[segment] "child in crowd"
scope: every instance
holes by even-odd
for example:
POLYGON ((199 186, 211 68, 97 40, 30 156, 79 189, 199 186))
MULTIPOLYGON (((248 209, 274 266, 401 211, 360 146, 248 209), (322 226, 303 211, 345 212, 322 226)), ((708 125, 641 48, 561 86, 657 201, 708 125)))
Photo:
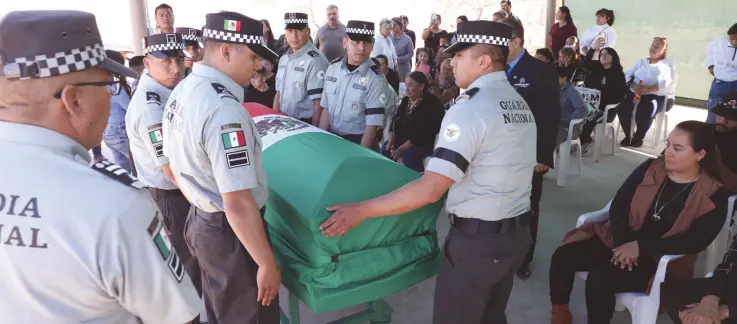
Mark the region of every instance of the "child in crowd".
POLYGON ((566 46, 559 51, 558 62, 557 66, 563 67, 567 68, 571 70, 571 77, 568 81, 573 83, 575 85, 582 83, 586 75, 586 72, 578 58, 577 54, 573 48, 566 46))
POLYGON ((267 78, 267 73, 264 69, 260 69, 252 78, 251 81, 251 85, 247 87, 246 92, 245 102, 255 102, 270 108, 273 108, 273 104, 276 93, 275 89, 271 88, 266 82, 267 78))
POLYGON ((546 63, 553 65, 555 61, 552 51, 548 48, 541 48, 536 50, 535 54, 535 58, 536 58, 546 63))
POLYGON ((431 50, 427 48, 417 48, 416 55, 417 59, 416 64, 415 71, 419 71, 425 74, 429 80, 434 80, 435 69, 433 64, 431 64, 432 58, 431 50))
POLYGON ((581 95, 573 86, 569 81, 572 76, 573 70, 562 66, 556 67, 560 88, 561 116, 558 131, 557 143, 560 144, 564 142, 567 138, 569 125, 571 120, 587 117, 588 112, 588 108, 584 102, 581 95))
POLYGON ((573 48, 577 56, 580 52, 580 50, 579 39, 575 36, 571 36, 566 39, 566 47, 569 47, 573 48))

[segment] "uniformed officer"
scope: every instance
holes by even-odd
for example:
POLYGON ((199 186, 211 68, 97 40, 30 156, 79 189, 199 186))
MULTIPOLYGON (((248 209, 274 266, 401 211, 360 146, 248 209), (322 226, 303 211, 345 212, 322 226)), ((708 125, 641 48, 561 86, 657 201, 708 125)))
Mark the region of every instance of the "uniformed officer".
POLYGON ((445 114, 436 147, 423 177, 385 196, 356 204, 341 204, 327 208, 336 213, 319 227, 326 236, 342 235, 365 219, 405 213, 441 199, 449 187, 446 207, 450 217, 451 229, 446 239, 435 292, 434 323, 472 324, 491 323, 506 323, 505 308, 512 289, 514 273, 521 263, 530 243, 529 231, 531 179, 535 163, 536 141, 535 120, 527 104, 508 82, 504 70, 512 32, 509 27, 500 23, 485 21, 471 21, 458 24, 457 43, 445 50, 456 56, 451 60, 458 87, 468 89, 445 114))
POLYGON ((284 18, 285 22, 285 37, 290 49, 280 59, 276 79, 276 87, 277 93, 274 100, 273 108, 284 113, 293 118, 298 119, 318 127, 322 109, 319 102, 323 92, 325 72, 329 63, 325 56, 309 41, 310 31, 308 24, 308 15, 304 13, 286 13, 284 18))
POLYGON ((185 64, 186 68, 185 72, 185 76, 190 74, 194 62, 199 62, 202 58, 202 48, 204 47, 202 43, 202 30, 189 27, 179 27, 175 29, 175 32, 181 34, 184 41, 184 49, 187 54, 185 58, 185 64))
POLYGON ((0 170, 0 260, 3 274, 0 278, 0 313, 4 323, 188 323, 199 314, 201 302, 163 228, 157 207, 142 184, 118 166, 106 161, 89 165, 91 161, 87 150, 99 143, 109 115, 111 95, 119 92, 126 77, 136 77, 135 73, 106 57, 94 15, 78 11, 14 11, 0 19, 0 128, 0 150, 3 154, 0 170))
POLYGON ((320 124, 321 128, 332 132, 352 142, 371 148, 375 147, 377 129, 383 126, 384 116, 388 112, 386 108, 396 103, 395 94, 381 73, 379 67, 369 56, 373 48, 374 38, 374 23, 370 22, 352 20, 348 22, 343 42, 347 50, 347 55, 332 62, 325 74, 325 83, 320 105, 323 109, 320 124))
POLYGON ((170 159, 170 166, 177 184, 193 206, 189 213, 185 233, 186 240, 194 257, 198 259, 203 276, 202 285, 209 323, 279 323, 278 293, 280 276, 267 235, 261 209, 265 204, 267 196, 267 184, 262 162, 262 150, 260 137, 249 115, 242 105, 244 94, 243 88, 260 67, 261 58, 275 60, 277 55, 263 44, 262 23, 233 11, 207 14, 203 34, 205 44, 203 62, 194 64, 192 74, 186 78, 174 89, 165 108, 163 130, 165 136, 164 155, 170 159))
POLYGON ((144 63, 147 72, 142 74, 137 91, 132 98, 126 114, 127 134, 137 176, 148 187, 162 214, 165 227, 169 231, 172 243, 179 253, 180 259, 198 291, 201 291, 201 281, 199 268, 196 260, 192 258, 184 239, 184 225, 191 205, 174 183, 174 179, 169 166, 169 159, 163 155, 163 140, 162 125, 164 106, 173 88, 184 78, 185 58, 182 35, 178 33, 169 34, 156 34, 144 37, 144 63))

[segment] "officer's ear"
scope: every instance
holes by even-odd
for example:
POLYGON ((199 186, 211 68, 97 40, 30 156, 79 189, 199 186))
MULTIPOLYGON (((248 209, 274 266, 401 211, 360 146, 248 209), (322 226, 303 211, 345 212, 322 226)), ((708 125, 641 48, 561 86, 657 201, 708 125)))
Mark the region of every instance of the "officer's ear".
POLYGON ((230 60, 233 48, 228 44, 226 43, 221 43, 223 44, 219 44, 219 50, 220 54, 222 57, 226 62, 230 62, 230 60))
POLYGON ((144 56, 143 62, 145 69, 150 69, 150 63, 148 55, 145 58, 144 56))
POLYGON ((349 41, 347 36, 344 36, 343 39, 343 45, 344 49, 347 49, 348 45, 348 43, 349 41))

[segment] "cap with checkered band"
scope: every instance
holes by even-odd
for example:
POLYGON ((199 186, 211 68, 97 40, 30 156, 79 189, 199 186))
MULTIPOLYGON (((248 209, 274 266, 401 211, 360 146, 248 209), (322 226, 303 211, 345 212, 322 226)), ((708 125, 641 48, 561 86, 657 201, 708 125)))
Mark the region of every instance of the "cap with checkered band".
POLYGON ((508 47, 512 37, 512 28, 504 24, 490 21, 470 21, 459 23, 457 28, 456 37, 456 43, 446 49, 444 52, 452 54, 474 45, 481 44, 491 45, 503 47, 508 47))
POLYGON ((284 17, 285 25, 285 29, 294 29, 301 30, 308 27, 308 16, 306 13, 291 12, 285 13, 284 17))
POLYGON ((262 58, 275 61, 278 57, 276 53, 265 45, 263 34, 263 26, 260 21, 235 12, 220 12, 218 13, 211 13, 206 15, 206 24, 203 30, 203 36, 205 40, 210 40, 227 43, 247 45, 249 48, 262 58))
POLYGON ((156 34, 144 37, 144 45, 143 54, 149 54, 157 58, 162 59, 174 57, 185 57, 183 35, 179 33, 164 33, 160 34, 156 34))
POLYGON ((175 29, 175 32, 181 34, 184 41, 185 46, 196 46, 202 48, 202 33, 201 29, 199 29, 188 27, 179 27, 175 29))
POLYGON ((94 15, 90 13, 79 11, 43 10, 41 11, 12 11, 0 19, 0 76, 10 80, 22 80, 57 76, 69 73, 82 71, 95 67, 104 69, 114 74, 137 79, 137 74, 132 70, 106 57, 101 38, 94 15))
POLYGON ((723 117, 729 120, 737 121, 737 91, 733 91, 724 96, 722 96, 716 106, 712 109, 712 113, 723 117))
POLYGON ((352 40, 357 41, 373 41, 375 33, 375 27, 373 22, 362 21, 354 20, 348 20, 346 27, 346 33, 348 37, 352 40))

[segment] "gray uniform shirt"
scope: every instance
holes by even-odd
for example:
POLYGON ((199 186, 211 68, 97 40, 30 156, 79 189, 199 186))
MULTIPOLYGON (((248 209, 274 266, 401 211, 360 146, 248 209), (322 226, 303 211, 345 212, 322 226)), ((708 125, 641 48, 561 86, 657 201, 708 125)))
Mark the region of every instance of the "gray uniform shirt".
POLYGON ((162 125, 164 106, 171 94, 171 90, 158 83, 147 74, 142 74, 138 87, 131 100, 126 117, 127 132, 131 154, 135 165, 137 178, 148 186, 168 190, 178 188, 166 178, 161 166, 170 162, 163 154, 163 138, 162 125))
POLYGON ((297 119, 312 118, 314 105, 313 100, 321 98, 323 90, 325 73, 329 63, 323 54, 319 52, 315 46, 308 42, 299 50, 293 53, 291 49, 279 59, 279 66, 276 77, 276 90, 279 94, 280 111, 291 117, 297 119))
POLYGON ((327 69, 323 94, 321 100, 321 107, 328 110, 330 117, 330 127, 333 132, 342 135, 354 135, 363 134, 367 125, 382 127, 387 107, 395 104, 395 93, 372 60, 368 59, 352 72, 347 69, 347 58, 332 63, 327 69))
POLYGON ((315 44, 330 62, 345 55, 346 52, 343 46, 343 38, 346 32, 346 26, 339 22, 338 25, 335 29, 332 29, 326 24, 319 28, 316 35, 315 44))
POLYGON ((221 193, 233 192, 250 189, 255 200, 259 207, 264 206, 267 196, 267 184, 262 162, 262 144, 251 118, 242 104, 244 93, 243 87, 219 70, 201 63, 195 63, 191 74, 174 89, 166 105, 164 116, 163 131, 167 136, 164 154, 170 161, 170 165, 180 189, 193 205, 207 212, 224 211, 221 193))
POLYGON ((494 221, 517 216, 530 209, 531 180, 536 161, 536 127, 533 115, 523 99, 508 82, 505 72, 501 71, 487 74, 474 81, 447 112, 443 120, 435 150, 426 170, 444 175, 456 181, 450 189, 446 203, 447 211, 463 218, 475 218, 490 221, 494 221))
POLYGON ((95 324, 182 323, 190 321, 205 308, 169 241, 156 205, 142 185, 121 168, 108 162, 96 164, 108 171, 104 173, 91 169, 89 153, 77 142, 59 133, 35 126, 0 122, 0 151, 4 152, 0 170, 0 232, 0 260, 3 274, 0 278, 0 312, 3 323, 91 323, 95 324))

